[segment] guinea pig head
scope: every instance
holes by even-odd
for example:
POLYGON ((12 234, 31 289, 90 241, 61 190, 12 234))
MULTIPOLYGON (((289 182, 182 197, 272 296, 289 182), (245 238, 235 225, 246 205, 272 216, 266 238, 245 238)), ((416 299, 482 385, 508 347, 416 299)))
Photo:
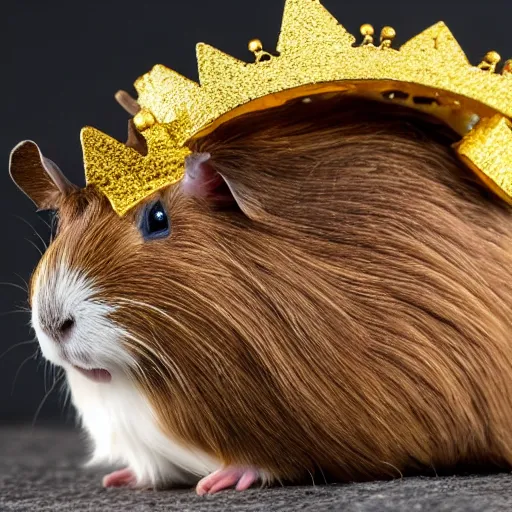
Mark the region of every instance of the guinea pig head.
MULTIPOLYGON (((126 364, 130 360, 129 356, 119 343, 119 332, 107 318, 114 308, 105 301, 99 288, 98 277, 91 275, 102 263, 92 256, 94 240, 91 229, 102 229, 106 226, 111 226, 107 233, 117 233, 113 223, 121 230, 122 221, 109 214, 108 206, 102 197, 90 189, 80 190, 69 182, 55 164, 43 156, 37 145, 29 140, 17 145, 11 154, 10 171, 14 181, 36 205, 39 210, 51 210, 55 212, 52 240, 31 278, 29 296, 29 301, 32 308, 32 323, 44 356, 53 363, 67 368, 73 367, 97 380, 110 380, 112 365, 126 364)), ((118 236, 111 245, 115 259, 115 250, 120 241, 118 236)))
MULTIPOLYGON (((10 172, 15 184, 42 210, 54 210, 56 224, 51 242, 31 277, 29 299, 32 310, 32 323, 45 358, 57 365, 78 371, 96 381, 108 381, 120 374, 131 375, 135 372, 143 375, 150 367, 182 373, 191 353, 196 357, 191 340, 204 337, 209 315, 215 314, 215 306, 206 303, 201 311, 200 288, 216 281, 215 256, 208 250, 214 238, 219 238, 212 212, 227 212, 242 218, 228 185, 208 164, 209 153, 194 154, 187 160, 185 178, 179 187, 170 187, 155 194, 121 218, 114 212, 107 198, 92 186, 80 189, 69 182, 56 164, 44 156, 34 142, 24 141, 11 152, 10 172), (182 362, 167 356, 176 352, 185 355, 182 362)), ((144 154, 146 150, 144 140, 134 129, 130 121, 127 145, 144 154)))

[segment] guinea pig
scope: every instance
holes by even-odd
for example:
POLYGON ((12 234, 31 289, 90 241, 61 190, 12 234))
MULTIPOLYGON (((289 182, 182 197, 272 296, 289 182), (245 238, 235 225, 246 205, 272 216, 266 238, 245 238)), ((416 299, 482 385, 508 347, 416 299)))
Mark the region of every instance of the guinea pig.
MULTIPOLYGON (((473 467, 512 468, 512 285, 512 208, 494 196, 457 160, 451 147, 457 136, 428 117, 398 107, 355 98, 320 97, 235 119, 194 143, 183 180, 158 192, 120 218, 95 187, 76 188, 33 142, 20 143, 11 155, 11 176, 39 208, 54 210, 59 218, 57 232, 29 282, 32 323, 45 358, 64 369, 74 406, 92 445, 91 463, 113 463, 125 468, 104 477, 106 487, 162 488, 178 485, 196 486, 198 494, 280 483, 361 481, 473 467)), ((144 153, 144 140, 132 130, 129 145, 144 153)))

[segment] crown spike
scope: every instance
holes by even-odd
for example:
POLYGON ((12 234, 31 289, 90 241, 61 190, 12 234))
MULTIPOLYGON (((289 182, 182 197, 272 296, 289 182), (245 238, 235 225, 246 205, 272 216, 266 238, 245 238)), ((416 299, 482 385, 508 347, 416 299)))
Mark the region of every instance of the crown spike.
POLYGON ((195 82, 172 70, 162 65, 155 65, 151 71, 138 79, 135 83, 135 88, 139 94, 138 101, 139 105, 148 111, 152 113, 156 120, 161 123, 168 123, 174 120, 183 109, 183 106, 196 101, 199 94, 199 85, 195 82))
POLYGON ((437 57, 451 66, 467 66, 469 62, 464 52, 451 32, 444 22, 439 22, 411 39, 400 48, 400 51, 409 54, 413 54, 418 58, 427 52, 431 53, 436 52, 437 57))
POLYGON ((199 43, 196 48, 202 97, 202 101, 190 106, 189 113, 195 124, 200 123, 203 127, 218 118, 218 113, 227 107, 230 110, 253 99, 260 84, 251 81, 252 76, 251 72, 254 65, 249 65, 207 44, 199 43))
POLYGON ((185 158, 192 152, 187 148, 181 148, 177 147, 164 125, 156 125, 144 133, 148 147, 148 156, 143 156, 135 150, 94 128, 87 127, 82 130, 81 137, 87 185, 92 185, 96 187, 107 196, 113 208, 119 215, 123 215, 142 199, 162 188, 180 180, 183 175, 185 158))
POLYGON ((344 29, 338 22, 321 4, 319 0, 286 0, 281 31, 277 48, 279 54, 303 52, 305 47, 325 48, 332 52, 333 46, 350 47, 355 43, 355 38, 344 29))
POLYGON ((490 118, 482 119, 455 147, 459 158, 469 167, 498 195, 508 203, 512 205, 512 127, 511 122, 501 115, 498 114, 490 118))
POLYGON ((245 67, 245 63, 207 44, 199 43, 196 48, 200 83, 202 88, 206 90, 212 88, 216 88, 219 81, 219 76, 237 76, 241 69, 245 67))

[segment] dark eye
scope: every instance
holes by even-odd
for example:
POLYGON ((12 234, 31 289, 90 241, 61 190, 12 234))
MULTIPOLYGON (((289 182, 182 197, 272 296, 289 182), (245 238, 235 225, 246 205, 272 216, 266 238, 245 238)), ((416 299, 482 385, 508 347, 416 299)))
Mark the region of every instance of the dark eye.
POLYGON ((59 219, 58 212, 54 212, 53 211, 50 219, 51 235, 51 240, 53 241, 56 237, 58 233, 59 227, 59 219))
POLYGON ((144 212, 141 227, 141 232, 145 239, 155 239, 167 237, 170 233, 168 216, 163 206, 159 200, 158 202, 148 205, 144 212))
POLYGON ((40 217, 44 223, 48 228, 50 232, 50 239, 49 241, 51 244, 58 234, 59 228, 59 216, 57 210, 42 210, 37 212, 40 217))

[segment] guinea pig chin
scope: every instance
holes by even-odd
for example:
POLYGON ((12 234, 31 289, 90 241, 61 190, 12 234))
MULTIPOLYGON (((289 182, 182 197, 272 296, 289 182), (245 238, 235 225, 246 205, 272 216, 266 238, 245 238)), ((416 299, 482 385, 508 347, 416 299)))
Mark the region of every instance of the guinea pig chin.
POLYGON ((62 264, 55 268, 49 269, 42 265, 36 280, 32 297, 32 324, 44 357, 51 362, 68 370, 74 369, 83 372, 102 370, 112 374, 124 371, 133 364, 132 357, 122 344, 123 330, 110 319, 110 314, 115 311, 115 307, 101 300, 101 290, 82 272, 72 269, 62 264))

